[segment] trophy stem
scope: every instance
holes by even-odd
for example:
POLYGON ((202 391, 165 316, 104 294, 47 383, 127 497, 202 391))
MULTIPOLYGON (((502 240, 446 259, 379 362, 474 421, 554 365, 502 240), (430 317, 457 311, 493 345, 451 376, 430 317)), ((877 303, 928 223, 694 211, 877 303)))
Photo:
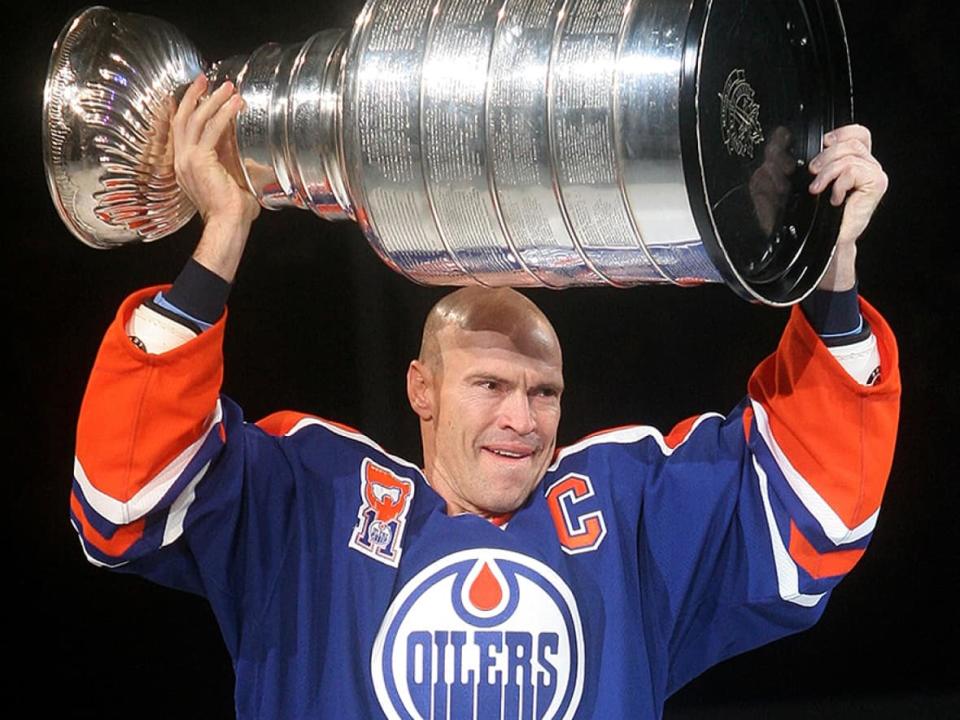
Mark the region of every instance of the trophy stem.
POLYGON ((341 169, 339 142, 340 131, 340 81, 346 34, 343 30, 326 30, 316 34, 302 44, 283 46, 273 43, 263 45, 245 58, 232 58, 219 64, 213 71, 214 86, 229 80, 234 81, 245 103, 236 123, 236 147, 246 185, 264 207, 273 210, 289 207, 308 209, 326 220, 352 219, 354 214, 341 169))

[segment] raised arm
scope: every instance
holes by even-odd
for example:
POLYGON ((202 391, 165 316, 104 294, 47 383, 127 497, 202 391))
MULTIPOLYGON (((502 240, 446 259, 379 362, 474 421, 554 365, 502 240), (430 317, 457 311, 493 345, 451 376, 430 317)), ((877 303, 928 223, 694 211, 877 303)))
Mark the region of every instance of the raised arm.
POLYGON ((860 126, 846 126, 828 134, 823 152, 811 163, 811 194, 829 191, 832 204, 846 203, 835 256, 815 294, 794 310, 777 351, 759 365, 749 382, 747 399, 727 418, 706 416, 681 426, 671 436, 677 446, 663 472, 646 492, 686 519, 682 539, 659 523, 646 526, 652 566, 670 568, 664 579, 666 594, 678 601, 669 621, 667 691, 671 692, 714 662, 811 625, 820 616, 831 590, 859 560, 873 533, 892 460, 898 420, 900 390, 896 343, 882 316, 857 296, 855 262, 858 240, 887 188, 887 177, 871 153, 870 132, 860 126), (701 463, 728 468, 706 481, 683 470, 701 463))
MULTIPOLYGON (((592 518, 598 568, 615 555, 618 568, 628 550, 624 538, 636 538, 637 582, 607 572, 603 598, 616 610, 617 598, 636 598, 638 633, 643 633, 656 705, 700 672, 728 657, 809 627, 820 617, 832 589, 859 560, 872 535, 891 464, 896 436, 900 389, 895 339, 881 315, 857 296, 854 267, 856 236, 864 229, 887 181, 862 139, 863 128, 843 128, 831 137, 812 168, 823 183, 810 187, 815 194, 834 183, 834 203, 847 199, 839 247, 820 288, 800 307, 794 307, 776 352, 758 365, 748 384, 748 396, 725 417, 713 412, 685 420, 665 436, 643 425, 600 433, 560 452, 554 470, 561 476, 595 480, 589 495, 583 493, 581 519, 592 518), (623 581, 622 594, 609 584, 623 581)), ((624 629, 613 623, 605 639, 612 648, 623 642, 624 629)), ((558 503, 555 519, 560 532, 572 528, 558 503)), ((587 536, 588 526, 580 522, 581 534, 587 536)))
MULTIPOLYGON (((208 589, 196 571, 200 565, 220 574, 220 583, 227 585, 226 548, 204 529, 205 541, 164 553, 162 563, 155 558, 156 551, 178 542, 191 522, 216 515, 222 528, 244 523, 236 502, 242 495, 268 515, 289 489, 289 482, 274 476, 271 486, 247 483, 252 458, 274 458, 270 465, 273 476, 284 466, 277 448, 267 435, 246 428, 239 408, 220 394, 226 297, 259 205, 234 179, 236 157, 226 140, 226 131, 241 105, 229 83, 202 100, 207 80, 201 76, 189 87, 176 114, 172 127, 178 179, 204 219, 204 232, 196 251, 172 289, 152 288, 133 294, 122 306, 106 334, 92 370, 79 417, 71 515, 89 559, 96 564, 133 569, 156 580, 206 594, 208 589), (202 564, 196 555, 219 555, 202 564)), ((265 547, 283 541, 268 534, 255 539, 265 547)), ((282 512, 272 516, 282 523, 282 512)))

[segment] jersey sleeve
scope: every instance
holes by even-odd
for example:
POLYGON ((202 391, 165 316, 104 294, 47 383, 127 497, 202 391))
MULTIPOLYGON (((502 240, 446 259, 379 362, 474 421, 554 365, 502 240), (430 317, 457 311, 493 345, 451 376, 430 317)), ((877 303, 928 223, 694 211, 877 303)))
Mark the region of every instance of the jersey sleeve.
POLYGON ((142 575, 158 583, 204 595, 210 600, 232 653, 243 617, 262 607, 282 560, 291 532, 299 489, 281 428, 274 417, 262 428, 245 422, 238 406, 220 393, 223 370, 221 350, 225 317, 208 330, 167 352, 152 355, 137 347, 126 334, 127 323, 134 310, 158 289, 151 287, 126 299, 104 337, 91 373, 79 416, 70 515, 87 557, 93 564, 142 575))
POLYGON ((819 618, 833 588, 859 560, 872 536, 892 460, 898 419, 900 387, 895 340, 884 319, 862 300, 861 311, 875 334, 880 357, 880 379, 870 387, 855 382, 814 332, 798 308, 794 309, 776 352, 759 365, 748 382, 748 397, 728 416, 705 415, 682 422, 659 445, 655 468, 644 485, 638 546, 644 607, 653 608, 647 627, 662 651, 659 672, 667 696, 715 662, 813 625, 819 618))

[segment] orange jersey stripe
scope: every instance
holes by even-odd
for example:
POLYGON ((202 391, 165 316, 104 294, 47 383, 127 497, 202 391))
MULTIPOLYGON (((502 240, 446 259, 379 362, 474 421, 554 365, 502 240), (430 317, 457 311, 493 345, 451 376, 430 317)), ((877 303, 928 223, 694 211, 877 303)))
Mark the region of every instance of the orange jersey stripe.
POLYGON ((314 419, 326 424, 333 426, 354 434, 361 435, 360 431, 348 425, 313 415, 292 411, 278 411, 267 416, 256 422, 257 427, 274 436, 284 436, 303 419, 314 419))
POLYGON ((112 557, 120 557, 136 542, 142 537, 146 519, 142 518, 129 524, 120 526, 111 538, 107 539, 90 524, 85 514, 83 507, 72 491, 69 506, 80 523, 83 537, 87 542, 98 550, 112 557))
POLYGON ((496 526, 501 527, 507 523, 512 517, 514 513, 512 512, 508 512, 500 514, 493 514, 486 516, 489 521, 496 526))
POLYGON ((684 420, 676 424, 670 432, 664 437, 664 441, 667 446, 672 449, 676 449, 687 437, 695 423, 701 416, 695 415, 684 420))
POLYGON ((789 552, 794 561, 815 579, 839 576, 846 574, 852 569, 864 554, 865 549, 838 550, 825 553, 821 553, 812 546, 793 521, 791 520, 789 552))
POLYGON ((751 435, 751 427, 754 416, 753 407, 747 406, 744 410, 742 416, 742 421, 744 432, 745 441, 749 442, 751 435))

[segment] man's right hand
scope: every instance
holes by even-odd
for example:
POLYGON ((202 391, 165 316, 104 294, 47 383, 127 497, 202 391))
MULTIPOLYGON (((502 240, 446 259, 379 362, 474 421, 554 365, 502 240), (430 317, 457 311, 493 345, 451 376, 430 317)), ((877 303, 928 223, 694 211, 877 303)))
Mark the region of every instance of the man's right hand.
POLYGON ((194 255, 197 261, 229 282, 233 281, 253 221, 259 215, 260 206, 255 197, 234 178, 242 176, 230 128, 243 103, 232 83, 226 82, 207 98, 202 98, 209 82, 202 73, 189 87, 178 108, 172 124, 175 169, 178 183, 199 211, 206 227, 194 255))

